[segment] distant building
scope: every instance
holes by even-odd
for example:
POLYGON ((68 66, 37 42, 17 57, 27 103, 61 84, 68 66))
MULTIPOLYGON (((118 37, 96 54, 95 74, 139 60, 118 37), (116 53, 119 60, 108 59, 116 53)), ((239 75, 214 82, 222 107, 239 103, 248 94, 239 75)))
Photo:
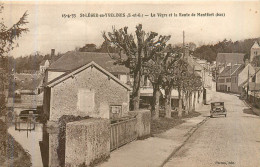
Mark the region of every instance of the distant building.
POLYGON ((252 62, 254 58, 255 57, 259 55, 260 55, 260 47, 258 43, 258 42, 255 41, 255 42, 251 48, 250 55, 250 62, 252 62))
POLYGON ((9 84, 9 96, 12 96, 13 92, 17 91, 17 89, 20 93, 21 94, 39 94, 40 92, 41 86, 43 81, 43 77, 39 75, 35 74, 18 73, 14 73, 12 79, 9 84))
POLYGON ((47 58, 46 60, 44 60, 40 63, 40 67, 39 70, 40 68, 40 73, 42 73, 42 75, 49 66, 50 64, 50 62, 47 58))
POLYGON ((245 65, 238 64, 234 64, 236 65, 230 65, 226 66, 222 72, 218 75, 217 82, 217 91, 225 92, 229 92, 238 93, 240 92, 238 82, 238 77, 239 73, 243 70, 244 66, 245 65))

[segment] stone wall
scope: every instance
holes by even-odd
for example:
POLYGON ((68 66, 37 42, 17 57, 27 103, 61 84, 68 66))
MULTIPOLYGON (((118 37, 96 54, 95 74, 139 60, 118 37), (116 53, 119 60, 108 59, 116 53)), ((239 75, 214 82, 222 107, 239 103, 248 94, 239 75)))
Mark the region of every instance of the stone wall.
POLYGON ((149 110, 140 110, 136 111, 131 111, 128 113, 132 116, 136 116, 137 120, 136 128, 139 140, 140 139, 142 139, 150 136, 151 126, 151 111, 149 110))
MULTIPOLYGON (((70 78, 69 78, 53 87, 52 86, 51 95, 50 120, 56 121, 63 115, 86 116, 104 118, 109 118, 109 110, 111 105, 117 105, 122 106, 122 116, 129 111, 129 91, 124 87, 119 84, 114 80, 110 78, 105 74, 98 69, 89 67, 83 71, 70 78), (92 109, 90 109, 83 111, 80 110, 78 98, 80 96, 79 91, 84 89, 88 92, 94 93, 94 106, 88 107, 92 109)), ((89 102, 90 106, 90 101, 86 101, 86 108, 89 102)))
POLYGON ((65 167, 76 167, 83 164, 87 166, 103 160, 109 157, 110 153, 110 121, 107 119, 98 119, 92 118, 94 119, 90 119, 68 123, 66 126, 66 142, 65 167))

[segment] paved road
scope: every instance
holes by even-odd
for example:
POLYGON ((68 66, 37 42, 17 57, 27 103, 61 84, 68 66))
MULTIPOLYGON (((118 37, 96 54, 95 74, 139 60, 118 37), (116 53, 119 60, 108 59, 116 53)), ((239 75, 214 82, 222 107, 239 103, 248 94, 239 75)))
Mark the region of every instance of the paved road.
POLYGON ((238 167, 260 167, 260 117, 253 114, 237 96, 229 94, 215 93, 212 98, 215 101, 224 101, 228 111, 227 117, 211 118, 200 127, 191 137, 186 143, 165 165, 165 167, 221 167, 225 166, 238 167))

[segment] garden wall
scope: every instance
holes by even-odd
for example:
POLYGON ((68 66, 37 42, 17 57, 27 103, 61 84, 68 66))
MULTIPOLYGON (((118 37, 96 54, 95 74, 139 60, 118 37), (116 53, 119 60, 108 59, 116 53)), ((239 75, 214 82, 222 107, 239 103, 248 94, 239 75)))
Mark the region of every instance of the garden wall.
POLYGON ((66 139, 65 162, 65 167, 74 167, 82 165, 86 165, 86 166, 94 164, 105 159, 109 157, 110 153, 110 121, 107 119, 102 119, 93 118, 79 121, 71 122, 66 125, 66 139))

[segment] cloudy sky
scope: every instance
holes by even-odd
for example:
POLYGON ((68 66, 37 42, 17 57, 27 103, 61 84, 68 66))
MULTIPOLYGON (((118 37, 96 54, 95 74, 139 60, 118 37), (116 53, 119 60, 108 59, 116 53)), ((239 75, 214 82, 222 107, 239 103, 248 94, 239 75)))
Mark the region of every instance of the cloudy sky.
POLYGON ((103 42, 102 31, 111 31, 113 25, 117 28, 121 28, 125 26, 129 26, 129 31, 134 32, 136 24, 142 23, 144 30, 157 32, 162 35, 172 35, 170 43, 174 44, 182 42, 182 31, 185 31, 185 40, 188 42, 195 42, 197 45, 202 44, 214 43, 225 38, 235 40, 250 38, 260 37, 260 1, 248 2, 237 1, 227 2, 222 1, 218 2, 166 2, 162 3, 156 2, 144 2, 140 3, 134 2, 130 3, 116 2, 112 3, 104 2, 36 2, 5 2, 3 15, 6 26, 10 26, 16 22, 26 10, 29 15, 27 19, 29 23, 26 25, 30 31, 19 39, 19 47, 14 49, 10 54, 16 57, 27 55, 37 51, 45 54, 49 53, 52 48, 59 52, 63 53, 70 50, 74 50, 75 47, 82 46, 87 43, 94 43, 99 46, 103 42), (80 17, 80 14, 87 14, 89 13, 105 14, 112 13, 115 15, 119 13, 127 15, 129 13, 133 14, 138 13, 149 16, 137 17, 80 17), (65 18, 61 16, 64 14, 76 14, 76 18, 65 18), (198 12, 202 14, 206 13, 210 14, 214 12, 214 16, 198 16, 198 12), (217 17, 215 13, 225 13, 224 17, 217 17), (158 17, 157 13, 167 14, 167 17, 158 17), (180 16, 179 13, 186 14, 191 14, 188 17, 180 16), (178 17, 168 17, 172 13, 176 13, 178 17), (151 13, 156 15, 151 18, 151 13), (191 16, 192 12, 196 16, 191 16))

